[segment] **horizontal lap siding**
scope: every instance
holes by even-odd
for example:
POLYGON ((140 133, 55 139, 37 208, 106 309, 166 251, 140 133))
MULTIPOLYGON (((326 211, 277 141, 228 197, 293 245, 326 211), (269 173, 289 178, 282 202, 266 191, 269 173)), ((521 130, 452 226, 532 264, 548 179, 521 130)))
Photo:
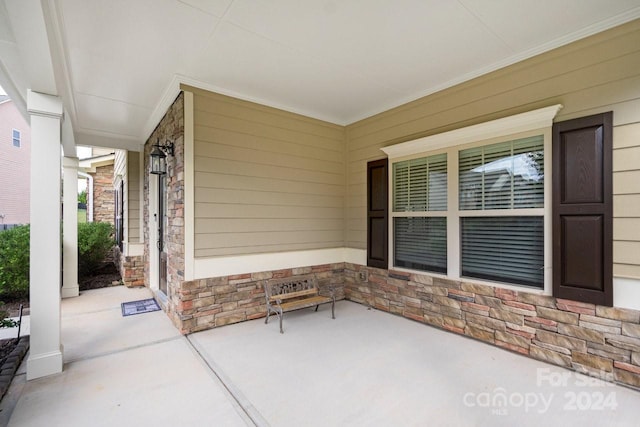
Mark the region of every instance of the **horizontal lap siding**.
POLYGON ((140 242, 140 157, 138 152, 128 152, 128 159, 127 164, 128 168, 128 197, 129 201, 128 205, 125 205, 125 209, 128 213, 128 233, 130 243, 140 242))
MULTIPOLYGON (((115 199, 115 195, 120 188, 120 179, 124 183, 124 192, 127 193, 128 183, 128 175, 127 162, 128 152, 125 150, 121 150, 115 150, 114 159, 114 201, 115 199), (115 177, 121 177, 118 181, 115 177)), ((128 242, 131 235, 129 228, 129 219, 126 213, 129 205, 133 203, 129 198, 128 192, 127 194, 123 194, 123 209, 125 213, 123 220, 123 237, 124 241, 128 242)))
POLYGON ((614 128, 613 176, 614 198, 614 274, 624 277, 640 277, 640 122, 621 126, 614 128))
POLYGON ((346 243, 348 247, 366 249, 366 162, 385 157, 379 148, 414 139, 443 132, 559 103, 564 105, 555 120, 560 121, 610 110, 614 111, 614 271, 615 276, 640 278, 640 258, 635 254, 640 253, 640 234, 640 157, 640 20, 630 23, 541 55, 358 122, 347 127, 347 162, 346 243))
POLYGON ((344 128, 283 111, 191 88, 184 88, 194 92, 194 110, 195 254, 198 258, 340 247, 344 246, 345 149, 344 128))

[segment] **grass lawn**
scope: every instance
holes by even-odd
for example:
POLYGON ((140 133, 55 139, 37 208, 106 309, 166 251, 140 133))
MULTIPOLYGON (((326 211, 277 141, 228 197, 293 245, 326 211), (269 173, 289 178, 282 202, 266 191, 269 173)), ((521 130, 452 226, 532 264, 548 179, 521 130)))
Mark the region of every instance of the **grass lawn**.
POLYGON ((77 217, 78 223, 86 223, 87 221, 87 213, 86 209, 78 209, 77 213, 77 217))

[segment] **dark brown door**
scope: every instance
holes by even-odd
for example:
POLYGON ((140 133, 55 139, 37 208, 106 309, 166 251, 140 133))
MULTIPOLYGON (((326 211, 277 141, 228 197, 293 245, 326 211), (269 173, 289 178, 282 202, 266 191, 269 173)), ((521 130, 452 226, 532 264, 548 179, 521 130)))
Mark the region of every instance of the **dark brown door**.
POLYGON ((612 271, 612 112, 557 123, 553 127, 553 291, 555 297, 611 306, 613 302, 612 271))
POLYGON ((385 269, 388 268, 388 159, 374 161, 367 163, 367 223, 367 265, 373 267, 381 268, 385 269))

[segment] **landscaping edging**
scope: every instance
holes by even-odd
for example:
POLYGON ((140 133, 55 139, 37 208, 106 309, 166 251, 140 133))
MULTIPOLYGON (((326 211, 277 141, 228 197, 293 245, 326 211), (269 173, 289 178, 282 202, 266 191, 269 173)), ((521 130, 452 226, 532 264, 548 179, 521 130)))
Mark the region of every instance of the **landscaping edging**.
POLYGON ((0 369, 0 400, 2 399, 8 390, 16 372, 18 369, 25 355, 29 348, 29 336, 22 336, 17 344, 0 369))

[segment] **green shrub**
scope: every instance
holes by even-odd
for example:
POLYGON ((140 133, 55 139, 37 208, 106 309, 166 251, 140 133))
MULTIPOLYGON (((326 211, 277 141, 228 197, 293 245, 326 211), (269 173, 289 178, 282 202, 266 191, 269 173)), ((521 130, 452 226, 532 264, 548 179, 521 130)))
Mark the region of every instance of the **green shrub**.
MULTIPOLYGON (((15 227, 9 230, 0 232, 0 300, 11 301, 29 298, 29 286, 30 230, 29 225, 15 227)), ((79 275, 84 276, 90 275, 95 269, 99 268, 114 245, 112 224, 95 222, 78 224, 78 269, 79 275)))
POLYGON ((78 203, 87 204, 87 192, 88 191, 84 190, 79 193, 78 194, 78 203))
POLYGON ((9 230, 0 232, 0 298, 7 301, 28 298, 29 294, 29 246, 30 229, 28 225, 15 227, 9 230))
POLYGON ((100 267, 109 252, 115 244, 113 237, 113 227, 110 223, 96 222, 90 223, 78 223, 78 272, 80 276, 87 276, 100 267))
POLYGON ((4 302, 0 302, 0 328, 11 328, 15 327, 19 325, 19 321, 16 321, 10 318, 8 318, 9 313, 5 310, 4 306, 4 302))

